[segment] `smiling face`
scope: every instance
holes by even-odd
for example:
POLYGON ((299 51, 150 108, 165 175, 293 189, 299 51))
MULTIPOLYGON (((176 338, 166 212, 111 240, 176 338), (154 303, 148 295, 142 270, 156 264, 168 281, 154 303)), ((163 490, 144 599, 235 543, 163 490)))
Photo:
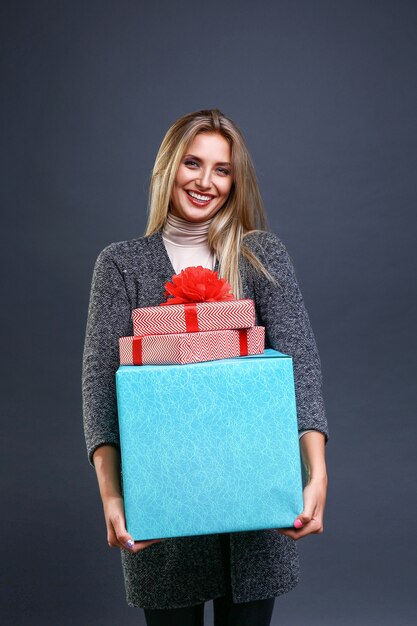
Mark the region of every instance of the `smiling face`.
POLYGON ((233 181, 231 169, 231 152, 229 143, 220 133, 199 132, 188 146, 180 162, 171 196, 170 207, 172 214, 192 222, 200 222, 210 219, 219 211, 226 201, 229 195, 233 181))

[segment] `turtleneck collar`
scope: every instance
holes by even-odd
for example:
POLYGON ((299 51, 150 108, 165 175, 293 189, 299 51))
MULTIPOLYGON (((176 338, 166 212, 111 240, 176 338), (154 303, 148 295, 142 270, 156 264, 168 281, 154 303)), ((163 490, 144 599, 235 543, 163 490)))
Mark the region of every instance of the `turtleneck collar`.
POLYGON ((203 222, 197 223, 189 221, 174 215, 169 211, 167 214, 167 219, 163 229, 163 238, 169 242, 175 245, 191 247, 202 246, 206 246, 208 230, 213 217, 203 222))

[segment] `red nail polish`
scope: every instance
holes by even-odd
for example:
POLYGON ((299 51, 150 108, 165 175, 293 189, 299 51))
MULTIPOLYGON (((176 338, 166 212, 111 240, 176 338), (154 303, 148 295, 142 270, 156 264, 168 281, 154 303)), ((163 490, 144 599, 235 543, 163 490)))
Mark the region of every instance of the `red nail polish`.
POLYGON ((299 528, 300 528, 304 525, 303 524, 300 519, 296 519, 294 523, 294 527, 299 528))

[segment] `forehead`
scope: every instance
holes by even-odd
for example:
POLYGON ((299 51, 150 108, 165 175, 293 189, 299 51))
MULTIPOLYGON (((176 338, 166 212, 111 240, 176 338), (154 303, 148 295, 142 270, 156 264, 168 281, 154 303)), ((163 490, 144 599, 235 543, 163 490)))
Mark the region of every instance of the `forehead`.
POLYGON ((185 153, 191 153, 197 156, 201 156, 202 158, 211 157, 221 161, 229 161, 231 152, 229 143, 223 136, 218 133, 201 132, 197 134, 187 147, 185 153))

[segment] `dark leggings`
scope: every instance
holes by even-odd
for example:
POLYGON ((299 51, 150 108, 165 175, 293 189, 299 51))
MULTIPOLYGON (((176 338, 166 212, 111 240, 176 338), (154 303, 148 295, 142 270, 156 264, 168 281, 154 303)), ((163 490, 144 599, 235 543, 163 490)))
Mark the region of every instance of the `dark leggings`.
MULTIPOLYGON (((230 556, 229 547, 230 533, 223 533, 218 535, 221 541, 223 560, 227 577, 228 588, 225 596, 213 599, 214 626, 270 626, 274 605, 275 597, 271 598, 236 604, 232 600, 230 580, 230 556)), ((144 609, 145 617, 147 626, 204 626, 204 602, 193 606, 171 609, 144 609)))

